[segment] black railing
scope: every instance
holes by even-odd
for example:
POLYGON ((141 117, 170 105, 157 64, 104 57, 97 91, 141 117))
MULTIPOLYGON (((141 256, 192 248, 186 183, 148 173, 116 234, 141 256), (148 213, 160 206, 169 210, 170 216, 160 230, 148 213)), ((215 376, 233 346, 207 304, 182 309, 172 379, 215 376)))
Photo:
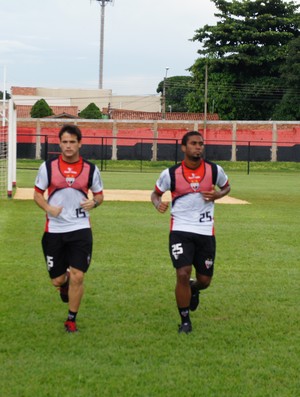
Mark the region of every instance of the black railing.
MULTIPOLYGON (((124 137, 105 137, 85 136, 81 150, 82 156, 88 159, 100 161, 101 170, 107 170, 112 164, 111 160, 138 160, 140 164, 140 170, 142 170, 146 161, 167 161, 176 163, 184 157, 180 149, 181 140, 174 138, 152 138, 142 137, 138 138, 124 137)), ((255 161, 287 161, 300 162, 300 143, 286 142, 275 143, 271 141, 252 141, 206 140, 206 157, 212 161, 248 161, 248 174, 250 167, 250 162, 255 161)), ((17 134, 17 158, 38 159, 46 160, 52 156, 57 155, 60 151, 58 138, 44 134, 34 136, 25 134, 17 134)))

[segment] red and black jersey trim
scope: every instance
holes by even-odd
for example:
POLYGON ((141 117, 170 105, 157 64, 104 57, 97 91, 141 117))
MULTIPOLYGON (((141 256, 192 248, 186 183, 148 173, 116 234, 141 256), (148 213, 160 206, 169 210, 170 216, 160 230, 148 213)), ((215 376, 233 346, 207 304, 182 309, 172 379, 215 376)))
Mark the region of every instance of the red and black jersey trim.
POLYGON ((217 180, 218 173, 218 169, 216 164, 210 161, 206 161, 205 159, 205 163, 209 164, 210 166, 211 164, 212 170, 212 179, 213 185, 215 185, 217 180))
MULTIPOLYGON (((178 168, 182 166, 182 163, 179 163, 169 168, 170 177, 171 181, 171 185, 170 190, 171 192, 175 191, 176 187, 175 179, 175 172, 178 168)), ((204 160, 206 161, 204 162, 208 164, 211 166, 212 170, 212 181, 214 185, 216 184, 218 173, 218 169, 216 164, 212 162, 204 160)))
MULTIPOLYGON (((52 171, 52 162, 54 161, 58 161, 58 156, 55 157, 50 159, 45 162, 46 168, 47 169, 48 185, 49 186, 51 185, 52 171)), ((87 160, 83 159, 83 163, 88 164, 89 166, 88 186, 89 189, 92 186, 93 182, 93 177, 95 169, 95 165, 87 160)))
POLYGON ((175 171, 180 167, 181 167, 182 164, 180 163, 178 164, 177 164, 169 168, 169 172, 171 181, 170 191, 172 192, 175 191, 176 186, 175 185, 175 171))

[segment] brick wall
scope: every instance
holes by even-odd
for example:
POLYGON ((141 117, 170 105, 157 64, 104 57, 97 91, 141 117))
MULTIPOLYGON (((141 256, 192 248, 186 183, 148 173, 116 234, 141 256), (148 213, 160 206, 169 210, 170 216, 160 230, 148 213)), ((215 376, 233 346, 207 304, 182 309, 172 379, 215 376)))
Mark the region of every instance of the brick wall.
POLYGON ((147 153, 148 159, 169 159, 169 153, 174 153, 174 146, 180 145, 182 136, 188 131, 197 130, 203 133, 206 145, 211 159, 226 160, 244 160, 248 155, 251 146, 251 159, 257 161, 300 161, 300 122, 250 122, 208 121, 205 125, 203 121, 198 122, 186 121, 161 121, 125 120, 115 121, 111 120, 55 119, 17 119, 17 143, 26 146, 36 143, 43 146, 47 140, 51 151, 58 151, 58 131, 65 123, 74 123, 81 129, 83 137, 83 145, 89 147, 93 152, 102 145, 108 153, 113 152, 106 158, 121 159, 120 152, 124 158, 134 158, 134 153, 138 152, 140 145, 144 147, 143 153, 147 153), (151 157, 152 153, 157 152, 159 157, 151 157))
POLYGON ((14 95, 21 95, 36 96, 37 94, 37 88, 31 87, 11 87, 11 94, 14 95))

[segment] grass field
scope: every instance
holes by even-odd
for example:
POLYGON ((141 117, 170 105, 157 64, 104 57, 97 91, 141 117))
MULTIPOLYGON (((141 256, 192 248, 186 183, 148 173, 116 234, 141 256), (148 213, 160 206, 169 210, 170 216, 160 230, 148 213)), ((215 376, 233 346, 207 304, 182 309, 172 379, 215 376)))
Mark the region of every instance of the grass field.
MULTIPOLYGON (((217 260, 214 279, 210 288, 201 294, 201 308, 192 314, 193 332, 189 335, 177 335, 177 326, 179 320, 174 297, 175 277, 168 254, 168 238, 169 216, 158 214, 150 203, 107 202, 91 213, 94 236, 94 251, 92 265, 86 277, 85 294, 78 317, 79 333, 72 335, 64 333, 63 326, 67 309, 48 280, 40 244, 44 223, 44 214, 32 201, 0 200, 1 296, 0 340, 1 368, 0 395, 4 397, 180 397, 298 397, 300 388, 300 307, 299 302, 300 258, 300 180, 298 170, 270 170, 266 167, 248 175, 242 170, 228 170, 234 197, 249 201, 251 205, 216 205, 217 260)), ((158 174, 103 172, 105 188, 152 189, 158 174)), ((18 174, 19 185, 25 187, 33 186, 35 173, 27 170, 18 174)))

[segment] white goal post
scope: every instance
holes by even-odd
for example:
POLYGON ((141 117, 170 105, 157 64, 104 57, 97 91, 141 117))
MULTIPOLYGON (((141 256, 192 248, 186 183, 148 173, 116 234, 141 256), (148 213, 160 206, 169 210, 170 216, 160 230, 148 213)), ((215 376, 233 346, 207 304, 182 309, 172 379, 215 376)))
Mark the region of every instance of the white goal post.
POLYGON ((7 191, 7 186, 8 164, 8 129, 6 125, 2 125, 0 129, 0 198, 2 198, 6 197, 7 191))
POLYGON ((13 189, 16 185, 16 160, 17 154, 16 127, 16 109, 12 98, 8 102, 8 110, 4 99, 3 103, 3 107, 1 112, 2 120, 2 125, 0 128, 0 198, 6 198, 4 197, 12 198, 13 194, 13 189))
POLYGON ((16 115, 16 107, 14 103, 12 97, 9 101, 8 127, 8 165, 7 188, 7 197, 12 198, 13 187, 16 187, 16 169, 17 147, 17 143, 16 134, 17 130, 16 115))

